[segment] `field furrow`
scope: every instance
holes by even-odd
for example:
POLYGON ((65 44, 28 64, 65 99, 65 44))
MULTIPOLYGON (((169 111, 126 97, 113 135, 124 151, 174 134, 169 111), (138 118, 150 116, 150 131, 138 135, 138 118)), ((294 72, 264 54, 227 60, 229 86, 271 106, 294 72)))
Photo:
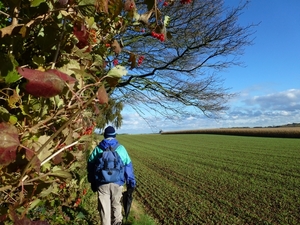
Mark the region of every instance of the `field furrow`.
POLYGON ((299 210, 300 206, 300 139, 263 138, 213 135, 189 134, 191 135, 119 135, 120 142, 126 146, 134 164, 138 185, 136 194, 138 199, 144 204, 148 211, 152 215, 162 224, 192 224, 300 224, 299 210))

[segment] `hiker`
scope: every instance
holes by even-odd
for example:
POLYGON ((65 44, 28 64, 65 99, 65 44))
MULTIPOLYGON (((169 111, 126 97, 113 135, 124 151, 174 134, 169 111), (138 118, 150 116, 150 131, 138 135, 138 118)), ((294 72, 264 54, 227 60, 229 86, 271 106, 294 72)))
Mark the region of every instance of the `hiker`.
POLYGON ((116 138, 116 133, 114 127, 108 126, 104 131, 104 139, 95 147, 88 160, 88 180, 91 184, 91 187, 93 191, 98 193, 98 209, 100 214, 102 225, 121 225, 123 220, 121 198, 122 196, 123 186, 126 182, 127 190, 133 191, 136 186, 136 182, 134 174, 132 162, 124 146, 120 144, 116 138), (116 157, 112 163, 114 168, 108 169, 105 166, 109 167, 109 158, 116 157), (105 161, 105 156, 108 160, 108 161, 105 161))

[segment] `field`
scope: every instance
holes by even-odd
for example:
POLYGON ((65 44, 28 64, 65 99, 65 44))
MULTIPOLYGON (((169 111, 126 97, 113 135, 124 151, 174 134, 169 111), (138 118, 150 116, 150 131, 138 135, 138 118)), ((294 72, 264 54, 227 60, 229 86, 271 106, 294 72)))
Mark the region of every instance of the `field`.
POLYGON ((300 138, 300 126, 295 126, 297 127, 275 127, 253 128, 227 128, 211 129, 207 129, 191 130, 162 132, 162 134, 214 134, 229 135, 248 136, 269 137, 293 138, 300 138))
POLYGON ((118 135, 118 139, 127 149, 133 161, 138 184, 135 196, 146 208, 148 213, 158 220, 158 224, 187 224, 191 225, 204 224, 296 224, 300 224, 300 139, 251 137, 203 134, 175 134, 165 135, 153 134, 151 135, 118 135))

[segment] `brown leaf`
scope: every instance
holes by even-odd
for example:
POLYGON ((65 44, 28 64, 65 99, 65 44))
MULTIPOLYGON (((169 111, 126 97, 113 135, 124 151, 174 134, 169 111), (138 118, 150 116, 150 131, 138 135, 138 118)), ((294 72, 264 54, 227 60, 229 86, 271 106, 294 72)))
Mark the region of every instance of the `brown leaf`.
POLYGON ((153 12, 152 8, 151 10, 141 15, 140 14, 139 22, 141 22, 145 25, 148 25, 149 23, 149 19, 151 16, 153 12))
POLYGON ((57 165, 61 163, 62 161, 63 163, 63 157, 62 159, 63 153, 64 152, 61 152, 55 156, 54 157, 52 160, 54 165, 57 165))
POLYGON ((105 88, 103 84, 98 90, 98 99, 100 104, 108 104, 108 96, 105 88))
POLYGON ((111 88, 113 88, 117 86, 119 82, 120 78, 116 77, 108 77, 105 79, 111 88))
POLYGON ((19 136, 17 128, 12 125, 8 123, 0 123, 0 144, 1 142, 0 149, 0 164, 8 164, 12 162, 16 159, 16 152, 18 147, 20 143, 19 140, 19 136))
POLYGON ((117 40, 113 40, 115 41, 111 44, 112 49, 116 54, 120 54, 122 50, 122 49, 118 41, 117 40))
POLYGON ((96 12, 101 13, 101 12, 108 13, 108 0, 95 0, 95 4, 96 12))
POLYGON ((19 24, 17 25, 10 25, 1 29, 0 30, 0 37, 2 38, 7 35, 9 36, 14 34, 18 34, 23 26, 24 25, 19 24))
POLYGON ((134 53, 130 53, 130 58, 129 56, 128 62, 131 62, 131 69, 135 68, 136 66, 136 55, 134 53))

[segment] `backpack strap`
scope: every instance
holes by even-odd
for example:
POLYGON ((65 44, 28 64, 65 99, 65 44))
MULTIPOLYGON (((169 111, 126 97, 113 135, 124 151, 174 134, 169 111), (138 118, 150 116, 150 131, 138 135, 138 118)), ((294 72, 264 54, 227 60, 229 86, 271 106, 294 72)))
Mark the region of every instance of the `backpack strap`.
POLYGON ((111 150, 109 151, 115 152, 115 151, 120 145, 121 144, 116 144, 114 147, 110 146, 105 150, 111 150))
MULTIPOLYGON (((118 163, 118 159, 119 155, 118 154, 115 150, 121 145, 119 143, 117 144, 113 147, 112 146, 108 146, 105 151, 111 151, 114 156, 115 156, 114 163, 114 168, 116 168, 118 163)), ((108 162, 106 161, 105 163, 107 164, 108 162)))

